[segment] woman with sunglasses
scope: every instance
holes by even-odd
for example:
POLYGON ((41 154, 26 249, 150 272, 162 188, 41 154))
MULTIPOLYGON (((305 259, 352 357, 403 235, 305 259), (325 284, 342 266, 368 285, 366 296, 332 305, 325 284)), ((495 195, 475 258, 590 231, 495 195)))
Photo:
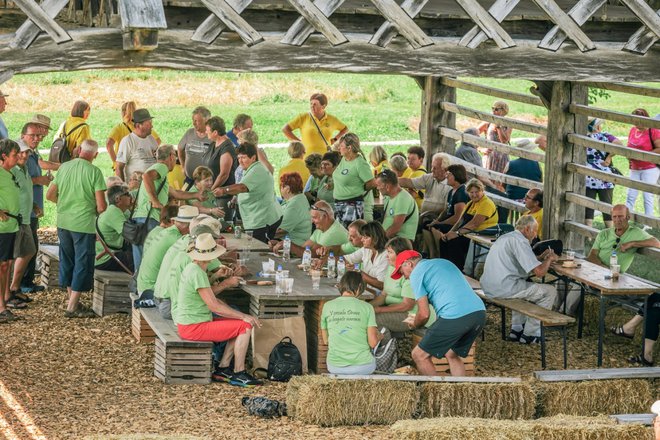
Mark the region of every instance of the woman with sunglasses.
MULTIPOLYGON (((488 140, 505 144, 509 144, 512 132, 512 128, 501 125, 498 123, 483 122, 478 127, 479 133, 483 133, 488 140)), ((485 157, 485 162, 484 167, 489 170, 504 173, 509 162, 509 158, 508 154, 489 149, 481 150, 485 157)), ((509 107, 507 103, 503 101, 494 101, 492 108, 492 113, 496 116, 503 117, 507 115, 509 111, 509 107)), ((498 189, 503 190, 500 183, 498 189)))
POLYGON ((361 264, 361 273, 364 280, 367 284, 379 290, 383 290, 383 282, 386 277, 387 263, 387 253, 384 251, 387 240, 382 224, 375 222, 370 222, 360 227, 360 234, 362 238, 362 247, 351 253, 344 256, 345 261, 349 265, 361 264))
POLYGON ((333 152, 328 152, 323 155, 320 165, 322 176, 319 183, 317 191, 317 200, 321 200, 325 201, 334 207, 334 200, 333 193, 334 189, 333 174, 337 166, 341 160, 341 156, 338 152, 332 151, 333 152))
MULTIPOLYGON (((628 138, 628 147, 638 150, 656 153, 660 153, 660 130, 637 125, 631 128, 628 138)), ((630 171, 630 178, 637 181, 652 184, 656 184, 660 175, 660 169, 654 163, 646 161, 634 159, 629 159, 630 171)), ((642 192, 644 201, 644 211, 647 216, 654 216, 654 200, 653 193, 649 192, 642 192)), ((629 187, 626 200, 626 205, 632 212, 639 193, 638 189, 630 188, 629 187)), ((649 114, 644 108, 638 108, 631 113, 634 115, 649 118, 649 114)))

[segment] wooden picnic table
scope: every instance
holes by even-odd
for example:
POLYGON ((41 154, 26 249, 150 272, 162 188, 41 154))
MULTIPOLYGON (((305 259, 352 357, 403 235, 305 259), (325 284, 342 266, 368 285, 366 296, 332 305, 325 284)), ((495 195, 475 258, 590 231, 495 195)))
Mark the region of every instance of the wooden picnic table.
MULTIPOLYGON (((647 297, 655 291, 657 287, 622 273, 617 280, 609 278, 610 269, 590 262, 586 260, 576 260, 577 263, 581 263, 579 267, 564 267, 561 262, 554 263, 551 267, 551 271, 565 280, 570 280, 578 283, 581 287, 578 327, 578 337, 581 337, 583 323, 584 305, 584 297, 587 292, 585 286, 593 289, 599 299, 599 328, 597 365, 602 367, 602 357, 606 307, 606 303, 614 297, 623 295, 638 296, 643 300, 644 315, 646 320, 646 313, 647 297)), ((642 337, 642 348, 644 341, 642 337)))
POLYGON ((269 251, 268 244, 262 242, 256 239, 248 240, 247 236, 244 231, 240 238, 235 238, 234 233, 221 233, 222 237, 226 240, 228 250, 231 251, 235 250, 245 252, 247 251, 252 252, 260 252, 269 251))
POLYGON ((464 235, 471 240, 474 246, 473 256, 472 261, 472 271, 471 276, 474 277, 475 275, 477 263, 481 257, 487 255, 491 247, 497 238, 492 236, 487 236, 476 233, 471 233, 464 235))

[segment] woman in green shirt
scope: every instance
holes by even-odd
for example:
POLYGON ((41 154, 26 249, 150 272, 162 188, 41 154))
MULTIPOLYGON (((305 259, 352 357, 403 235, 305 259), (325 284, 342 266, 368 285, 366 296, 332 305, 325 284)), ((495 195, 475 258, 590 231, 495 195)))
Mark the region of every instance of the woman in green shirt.
POLYGON ((133 201, 126 183, 109 187, 106 193, 109 205, 107 209, 98 216, 96 223, 97 241, 95 245, 96 255, 95 268, 99 270, 133 272, 134 268, 131 246, 125 243, 122 233, 123 225, 126 219, 126 214, 133 201))
POLYGON ((303 184, 300 174, 295 173, 286 173, 280 176, 280 192, 285 202, 283 206, 283 215, 281 223, 276 235, 280 238, 288 235, 293 243, 298 246, 303 246, 305 242, 309 239, 312 233, 312 224, 309 204, 306 197, 302 192, 303 188, 303 184))
POLYGON ((324 200, 332 206, 334 206, 334 199, 333 194, 334 186, 332 176, 337 166, 341 162, 341 157, 339 153, 334 151, 324 153, 320 166, 323 175, 319 183, 317 191, 317 200, 324 200))
MULTIPOLYGON (((364 218, 365 202, 365 197, 376 185, 370 166, 361 149, 358 136, 353 133, 347 133, 341 139, 338 150, 343 158, 333 173, 335 208, 335 218, 347 227, 355 220, 364 218)), ((369 197, 370 203, 374 201, 369 197)))
POLYGON ((194 199, 188 200, 187 203, 198 208, 200 214, 205 214, 210 215, 216 218, 224 217, 225 214, 223 210, 215 205, 215 197, 210 187, 213 185, 213 173, 210 168, 203 166, 198 166, 193 172, 193 176, 192 176, 194 183, 188 190, 190 192, 200 192, 204 194, 206 200, 202 201, 194 199))
POLYGON ((348 271, 341 279, 338 288, 341 296, 326 303, 323 307, 321 318, 322 337, 328 348, 327 363, 328 371, 333 374, 371 374, 375 370, 376 365, 372 350, 382 338, 382 334, 378 332, 373 308, 367 303, 357 298, 364 292, 365 284, 359 272, 348 271))

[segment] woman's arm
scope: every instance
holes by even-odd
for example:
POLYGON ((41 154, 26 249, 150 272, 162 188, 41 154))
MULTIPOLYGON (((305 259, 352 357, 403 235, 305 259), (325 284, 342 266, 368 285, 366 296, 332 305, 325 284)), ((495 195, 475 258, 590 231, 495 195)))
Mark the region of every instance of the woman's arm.
POLYGON ((411 298, 404 297, 402 302, 397 304, 392 304, 380 307, 374 307, 376 313, 386 313, 403 312, 407 312, 413 309, 415 305, 415 301, 411 298))
POLYGON ((211 188, 212 190, 222 186, 227 180, 230 174, 232 165, 233 163, 233 159, 230 153, 223 153, 219 160, 219 167, 220 171, 213 184, 211 188))
POLYGON ((365 181, 364 187, 366 191, 368 191, 376 187, 376 182, 373 178, 366 182, 365 181))
POLYGON ((268 158, 263 148, 258 148, 257 150, 258 160, 267 168, 271 175, 272 173, 273 175, 274 169, 273 165, 269 162, 268 158))
POLYGON ((367 274, 366 272, 362 271, 362 277, 365 282, 370 285, 380 290, 382 290, 384 285, 383 281, 379 281, 378 279, 367 274))
POLYGON ((106 149, 113 163, 116 161, 116 154, 114 150, 114 148, 115 140, 112 138, 108 138, 106 144, 106 149))
POLYGON ((213 190, 213 194, 218 197, 225 195, 234 195, 242 193, 246 193, 250 191, 245 184, 239 183, 240 184, 235 184, 223 187, 218 187, 213 190))
POLYGON ((383 334, 379 332, 377 327, 373 326, 374 327, 368 327, 367 330, 368 341, 369 345, 372 349, 375 348, 379 341, 383 338, 383 334))
POLYGON ((328 333, 326 329, 322 329, 321 331, 322 335, 322 340, 323 338, 324 345, 328 345, 328 333))
POLYGON ((211 288, 201 288, 197 290, 203 300, 211 312, 223 317, 242 320, 249 323, 254 327, 260 327, 260 323, 256 317, 246 314, 245 314, 230 307, 225 303, 216 298, 211 288))
POLYGON ((462 215, 463 211, 465 207, 466 203, 460 202, 461 203, 456 203, 454 206, 454 214, 451 216, 440 222, 438 223, 443 224, 454 225, 462 215))
POLYGON ((287 123, 282 129, 283 134, 290 140, 293 141, 302 141, 297 137, 296 137, 291 128, 287 123))

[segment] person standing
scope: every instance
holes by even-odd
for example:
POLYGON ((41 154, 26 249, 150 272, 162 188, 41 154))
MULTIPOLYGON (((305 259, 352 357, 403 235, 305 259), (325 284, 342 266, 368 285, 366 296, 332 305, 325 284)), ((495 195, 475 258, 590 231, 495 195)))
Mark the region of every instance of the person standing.
POLYGON ((0 158, 1 162, 0 171, 0 208, 0 324, 22 319, 7 309, 6 300, 10 298, 9 281, 16 235, 19 229, 19 188, 10 170, 16 165, 18 159, 19 147, 16 142, 6 138, 0 140, 0 158))
MULTIPOLYGON (((0 118, 0 140, 9 138, 8 130, 1 116, 0 118)), ((0 89, 0 116, 6 109, 7 102, 6 97, 10 95, 4 94, 0 89)))
MULTIPOLYGON (((488 140, 509 145, 512 132, 512 128, 495 123, 483 122, 478 127, 478 131, 485 134, 488 140)), ((485 162, 484 167, 489 170, 504 173, 509 160, 508 154, 488 148, 483 151, 485 158, 485 162)), ((499 117, 505 117, 509 111, 509 107, 507 103, 502 101, 495 101, 492 107, 492 114, 499 117)), ((503 190, 502 185, 496 182, 497 190, 503 190)))
MULTIPOLYGON (((615 184, 613 183, 589 176, 587 176, 585 181, 586 191, 586 196, 595 200, 597 199, 605 203, 612 204, 615 184)), ((587 165, 596 170, 614 174, 612 167, 613 154, 598 150, 594 148, 588 147, 586 151, 586 161, 587 165)), ((605 142, 622 145, 621 141, 609 133, 602 131, 603 120, 595 118, 588 125, 589 137, 600 142, 605 142)), ((586 207, 585 210, 585 225, 592 227, 595 209, 586 207)), ((612 228, 612 219, 610 214, 602 212, 604 224, 608 228, 612 228)))
MULTIPOLYGON (((122 122, 114 126, 111 131, 106 142, 106 149, 112 161, 112 167, 114 171, 116 167, 116 156, 118 152, 119 146, 124 137, 128 136, 134 130, 133 119, 133 114, 137 107, 134 101, 123 102, 121 109, 121 116, 122 122)), ((152 129, 151 135, 156 139, 158 145, 160 145, 161 141, 156 131, 152 129)))
POLYGON ((65 314, 66 318, 84 318, 97 316, 92 310, 79 302, 81 292, 92 290, 95 259, 95 223, 97 215, 105 211, 106 207, 105 191, 106 187, 101 170, 92 164, 98 153, 98 145, 95 141, 88 139, 82 142, 78 158, 62 164, 54 180, 47 193, 47 199, 57 205, 57 225, 59 244, 59 281, 61 286, 66 288, 69 296, 67 307, 65 314))
MULTIPOLYGON (((628 147, 647 152, 660 153, 660 129, 654 129, 641 126, 633 126, 629 132, 628 141, 628 147)), ((633 159, 629 159, 630 171, 630 178, 637 181, 652 184, 656 184, 660 175, 660 169, 655 164, 651 162, 633 159)), ((654 200, 653 193, 649 192, 643 192, 644 206, 645 215, 654 217, 654 200)), ((634 207, 639 191, 633 188, 629 188, 627 194, 626 205, 630 211, 634 211, 634 207)), ((639 108, 633 111, 632 115, 650 118, 648 113, 645 109, 639 108)))
POLYGON ((77 157, 83 141, 88 139, 92 139, 91 132, 89 126, 86 122, 91 112, 91 108, 87 101, 79 100, 74 103, 69 117, 60 127, 55 137, 66 137, 66 147, 72 158, 77 157))
MULTIPOLYGON (((225 125, 224 120, 218 116, 214 116, 207 120, 206 125, 206 133, 211 142, 211 147, 203 158, 203 165, 209 168, 213 173, 214 182, 211 187, 211 191, 224 186, 228 186, 236 183, 235 176, 235 172, 238 166, 238 162, 235 148, 233 142, 228 138, 225 125)), ((225 215, 225 220, 229 221, 234 219, 234 211, 230 206, 231 196, 224 194, 216 195, 215 205, 224 211, 225 215)))
POLYGON ((233 121, 233 125, 232 129, 227 131, 227 136, 231 141, 237 148, 240 144, 239 140, 237 136, 240 132, 248 129, 252 129, 254 124, 252 119, 249 115, 245 114, 237 114, 233 121))
POLYGON ((197 167, 203 165, 203 158, 211 146, 211 142, 206 133, 206 123, 211 116, 211 112, 206 107, 200 106, 194 109, 192 113, 192 125, 194 126, 187 130, 179 142, 177 149, 179 161, 184 170, 186 177, 185 184, 192 185, 193 181, 192 176, 197 167))
POLYGON ((126 183, 135 171, 139 171, 143 172, 151 166, 156 163, 154 154, 158 147, 158 143, 152 134, 153 123, 151 115, 147 109, 136 109, 133 114, 133 120, 134 128, 132 132, 121 140, 117 154, 116 161, 116 175, 121 178, 126 183))

